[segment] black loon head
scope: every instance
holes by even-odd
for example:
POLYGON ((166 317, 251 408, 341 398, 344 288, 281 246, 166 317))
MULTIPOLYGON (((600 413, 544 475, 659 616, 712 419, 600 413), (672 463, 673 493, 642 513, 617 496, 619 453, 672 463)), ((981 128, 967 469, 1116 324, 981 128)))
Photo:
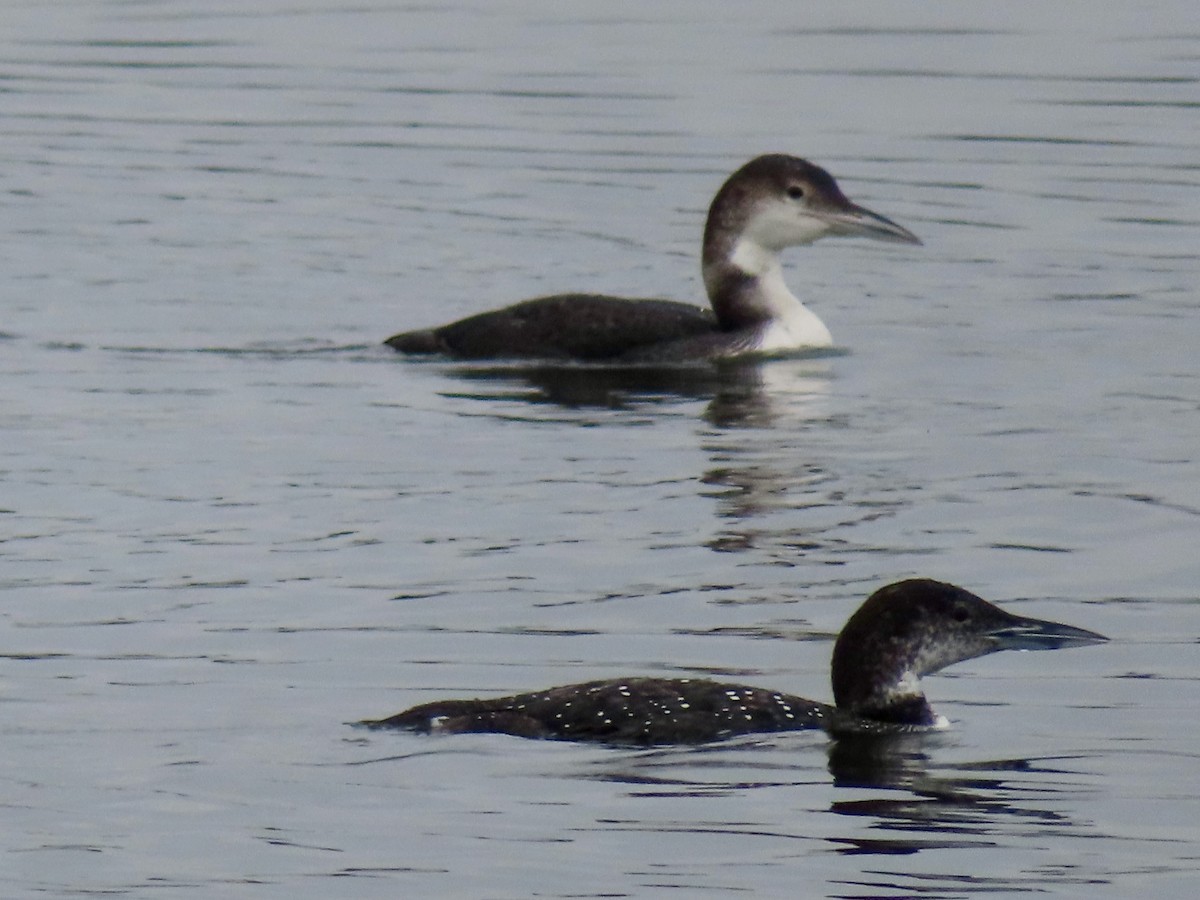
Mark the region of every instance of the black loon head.
POLYGON ((1008 649, 1037 650, 1106 641, 1102 635, 1076 627, 1014 615, 955 585, 927 579, 912 579, 891 584, 876 591, 851 617, 836 640, 832 662, 833 689, 837 709, 871 721, 930 726, 938 721, 921 691, 918 678, 961 661, 1008 649))
MULTIPOLYGON (((704 235, 702 266, 707 293, 720 322, 729 329, 783 318, 801 304, 784 286, 778 255, 786 247, 809 244, 825 236, 858 236, 893 242, 920 244, 919 238, 898 224, 848 200, 828 171, 803 159, 785 154, 768 154, 753 159, 731 175, 717 193, 709 209, 704 235)), ((812 343, 832 343, 815 339, 812 343)))

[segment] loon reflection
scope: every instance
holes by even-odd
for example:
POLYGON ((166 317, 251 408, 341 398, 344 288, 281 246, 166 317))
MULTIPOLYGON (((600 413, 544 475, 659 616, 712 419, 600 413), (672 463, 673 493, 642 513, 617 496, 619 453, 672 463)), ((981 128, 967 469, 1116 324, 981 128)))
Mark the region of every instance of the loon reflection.
POLYGON ((497 732, 532 738, 640 745, 695 744, 741 735, 821 728, 835 735, 904 733, 945 726, 946 721, 931 710, 918 679, 955 663, 1007 649, 1036 650, 1104 642, 1105 636, 1068 625, 1014 615, 955 585, 926 579, 909 579, 880 588, 851 616, 836 640, 832 660, 833 706, 776 691, 703 679, 634 678, 588 682, 500 698, 432 701, 385 718, 358 723, 374 729, 393 728, 429 733, 497 732))
POLYGON ((847 199, 832 176, 822 168, 791 155, 773 154, 757 157, 732 174, 716 194, 708 213, 702 244, 702 272, 711 310, 662 299, 634 299, 588 294, 563 294, 533 299, 434 328, 406 332, 389 337, 384 343, 407 354, 438 354, 461 359, 546 359, 640 363, 667 363, 771 355, 833 346, 829 328, 785 286, 779 253, 787 247, 809 244, 825 236, 856 236, 917 245, 922 242, 904 227, 847 199))

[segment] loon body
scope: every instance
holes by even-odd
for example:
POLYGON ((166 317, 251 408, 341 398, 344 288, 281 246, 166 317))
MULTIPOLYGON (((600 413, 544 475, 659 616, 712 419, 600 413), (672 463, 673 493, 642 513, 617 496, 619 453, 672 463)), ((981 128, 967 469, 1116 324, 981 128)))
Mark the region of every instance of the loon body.
POLYGON ((384 342, 398 351, 413 354, 437 354, 466 359, 529 358, 629 362, 669 362, 737 357, 833 346, 832 336, 822 321, 787 289, 778 254, 787 247, 808 244, 829 235, 857 236, 918 245, 921 241, 905 228, 848 200, 827 171, 800 158, 776 154, 757 157, 732 174, 717 193, 709 209, 703 240, 702 270, 711 310, 661 299, 632 299, 586 294, 563 294, 528 300, 499 310, 478 314, 441 327, 395 334, 384 342))
POLYGON ((643 745, 704 743, 737 735, 821 728, 834 734, 903 732, 938 727, 946 722, 929 707, 918 678, 958 662, 1006 649, 1049 649, 1107 641, 1103 635, 1071 626, 1014 615, 957 586, 922 578, 896 582, 876 591, 850 618, 835 643, 832 661, 834 706, 766 689, 700 679, 635 678, 587 682, 502 698, 432 701, 383 719, 358 723, 374 729, 393 728, 425 732, 495 732, 535 738, 643 745))

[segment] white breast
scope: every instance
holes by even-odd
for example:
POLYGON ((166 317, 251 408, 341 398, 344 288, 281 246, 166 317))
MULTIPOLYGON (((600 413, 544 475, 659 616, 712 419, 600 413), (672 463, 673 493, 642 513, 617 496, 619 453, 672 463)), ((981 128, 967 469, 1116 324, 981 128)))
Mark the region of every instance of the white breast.
POLYGON ((826 348, 834 345, 831 333, 819 317, 797 301, 795 305, 766 325, 755 348, 756 352, 766 353, 779 352, 808 348, 826 348))
POLYGON ((804 348, 822 348, 833 346, 832 335, 819 317, 805 306, 787 287, 778 255, 754 240, 743 237, 736 244, 729 261, 739 270, 755 279, 752 303, 768 321, 753 352, 767 353, 789 351, 804 348))

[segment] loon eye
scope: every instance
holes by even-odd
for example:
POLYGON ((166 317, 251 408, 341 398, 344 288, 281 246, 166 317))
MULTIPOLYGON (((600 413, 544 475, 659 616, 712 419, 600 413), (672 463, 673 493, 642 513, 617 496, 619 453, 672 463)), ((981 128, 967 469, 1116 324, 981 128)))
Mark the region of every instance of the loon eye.
POLYGON ((965 606, 956 606, 952 612, 952 618, 957 622, 962 623, 967 621, 970 617, 970 612, 965 606))
POLYGON ((791 185, 786 190, 786 194, 790 199, 797 200, 803 199, 805 196, 805 190, 802 186, 796 185, 791 185))

